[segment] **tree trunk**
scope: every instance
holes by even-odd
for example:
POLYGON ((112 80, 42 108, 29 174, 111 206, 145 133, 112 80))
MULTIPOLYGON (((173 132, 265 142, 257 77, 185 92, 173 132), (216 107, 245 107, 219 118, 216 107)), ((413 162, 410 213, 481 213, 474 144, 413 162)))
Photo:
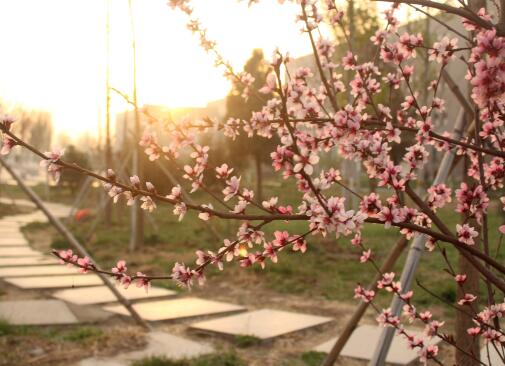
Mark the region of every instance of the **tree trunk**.
MULTIPOLYGON (((469 316, 459 311, 456 312, 455 335, 455 340, 457 345, 463 350, 473 355, 478 360, 476 360, 460 351, 456 349, 456 365, 469 366, 479 365, 480 355, 480 351, 479 338, 471 336, 467 333, 467 329, 475 325, 469 316)), ((456 292, 458 300, 466 293, 470 293, 479 296, 479 272, 461 255, 459 255, 458 264, 459 273, 468 275, 462 289, 459 285, 456 292)), ((477 11, 481 8, 486 7, 486 0, 469 0, 468 5, 473 11, 477 11)), ((463 181, 472 184, 472 179, 466 174, 469 163, 468 158, 464 159, 463 181)), ((467 223, 480 232, 478 223, 472 219, 467 223)), ((468 304, 460 308, 469 313, 473 313, 468 304)), ((474 239, 477 247, 481 240, 480 236, 474 239)))
MULTIPOLYGON (((456 311, 455 338, 456 343, 461 349, 470 354, 474 355, 475 359, 456 349, 456 364, 460 366, 473 366, 479 365, 480 353, 479 338, 471 336, 467 333, 467 329, 475 326, 471 317, 460 311, 456 311)), ((458 268, 459 274, 466 274, 467 278, 463 286, 457 285, 456 292, 457 299, 461 299, 467 292, 478 296, 479 292, 479 273, 471 263, 463 256, 459 254, 458 263, 458 268)), ((466 172, 469 162, 465 158, 464 165, 464 181, 470 183, 471 179, 467 176, 466 172)), ((456 304, 461 310, 472 315, 473 311, 470 305, 461 306, 456 304)), ((467 222, 479 232, 479 226, 475 219, 472 219, 467 222)), ((477 237, 475 241, 477 247, 480 242, 480 237, 477 237)), ((477 306, 474 303, 474 308, 477 306)))
MULTIPOLYGON (((136 51, 136 46, 134 20, 132 1, 128 0, 132 34, 132 45, 133 67, 133 93, 134 115, 134 131, 133 148, 135 149, 133 157, 133 167, 132 171, 133 175, 137 175, 141 183, 143 183, 143 170, 141 158, 143 152, 138 142, 140 141, 141 135, 141 129, 140 112, 138 107, 137 90, 137 74, 136 51)), ((137 196, 132 207, 131 218, 132 229, 130 241, 130 251, 134 251, 137 248, 143 246, 144 242, 144 213, 139 198, 137 196)))
MULTIPOLYGON (((105 133, 106 137, 105 142, 105 169, 113 169, 112 162, 113 164, 111 143, 110 124, 110 113, 111 115, 110 106, 110 0, 108 0, 107 3, 106 26, 106 57, 107 55, 106 64, 106 129, 105 133)), ((108 229, 112 223, 112 200, 106 197, 107 202, 106 203, 104 217, 105 224, 108 229)))
POLYGON ((259 154, 255 154, 254 157, 256 169, 256 200, 260 202, 264 201, 263 200, 263 178, 262 163, 261 158, 259 154))

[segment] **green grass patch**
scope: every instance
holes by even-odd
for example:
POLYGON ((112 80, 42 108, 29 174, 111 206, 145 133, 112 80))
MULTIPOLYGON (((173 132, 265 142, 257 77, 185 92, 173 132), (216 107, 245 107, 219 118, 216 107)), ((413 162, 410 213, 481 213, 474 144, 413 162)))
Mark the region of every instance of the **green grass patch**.
POLYGON ((5 320, 0 319, 0 337, 3 336, 12 335, 16 333, 16 327, 12 325, 5 320))
POLYGON ((95 338, 100 338, 104 334, 102 330, 97 328, 89 327, 81 327, 71 331, 63 336, 63 340, 73 342, 78 342, 95 338))
POLYGON ((64 250, 69 248, 70 246, 68 242, 64 239, 58 237, 54 239, 53 239, 50 246, 51 246, 51 249, 60 250, 64 250))
POLYGON ((238 348, 246 348, 260 344, 262 340, 254 336, 248 335, 238 335, 234 337, 234 342, 238 348))
POLYGON ((132 363, 132 366, 247 366, 247 364, 234 353, 228 352, 230 353, 222 353, 202 356, 197 358, 178 360, 171 360, 161 357, 152 357, 139 360, 132 363))
POLYGON ((301 360, 303 361, 306 366, 317 366, 321 365, 326 356, 326 353, 319 352, 313 351, 307 351, 309 352, 304 352, 301 356, 301 360))

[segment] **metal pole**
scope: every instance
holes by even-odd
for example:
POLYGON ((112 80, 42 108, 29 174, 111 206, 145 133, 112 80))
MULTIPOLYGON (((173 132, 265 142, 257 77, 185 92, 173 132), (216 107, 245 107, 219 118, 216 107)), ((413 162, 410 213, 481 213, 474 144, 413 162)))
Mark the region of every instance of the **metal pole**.
MULTIPOLYGON (((89 257, 98 269, 100 269, 89 253, 87 251, 78 241, 68 229, 64 226, 62 222, 51 213, 33 190, 26 186, 22 180, 1 157, 0 162, 7 170, 22 189, 42 212, 45 214, 49 221, 68 241, 77 251, 80 255, 89 257)), ((107 276, 98 272, 97 274, 103 282, 113 293, 121 304, 126 308, 138 325, 148 330, 152 330, 152 328, 146 321, 142 319, 132 306, 129 300, 125 298, 109 280, 107 276)))
MULTIPOLYGON (((403 294, 409 291, 427 239, 427 235, 418 235, 414 240, 408 254, 402 274, 400 278, 403 294)), ((369 365, 374 366, 384 365, 394 335, 395 329, 391 327, 385 327, 382 332, 374 353, 369 365)), ((455 155, 454 148, 445 153, 433 183, 433 185, 444 183, 452 166, 455 155)), ((464 110, 461 110, 458 117, 454 130, 455 139, 460 139, 463 133, 464 126, 466 121, 466 116, 464 110)), ((393 316, 399 316, 402 308, 403 302, 399 297, 395 295, 390 306, 393 316)))

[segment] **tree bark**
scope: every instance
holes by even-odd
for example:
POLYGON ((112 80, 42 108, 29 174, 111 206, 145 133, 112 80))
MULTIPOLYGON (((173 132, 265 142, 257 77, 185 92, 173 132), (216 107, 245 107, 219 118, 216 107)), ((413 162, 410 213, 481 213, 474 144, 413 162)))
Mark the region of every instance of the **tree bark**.
MULTIPOLYGON (((480 351, 479 338, 471 336, 467 333, 467 329, 474 326, 472 318, 460 311, 456 311, 455 334, 455 342, 461 349, 473 355, 477 360, 456 349, 456 365, 469 366, 479 365, 480 355, 480 351)), ((468 262, 468 260, 461 255, 458 256, 458 269, 460 274, 467 274, 467 279, 463 286, 457 286, 456 293, 458 299, 462 298, 467 292, 479 296, 479 274, 473 265, 468 262)), ((486 0, 469 0, 468 4, 471 9, 476 12, 481 8, 486 7, 486 0)), ((464 159, 463 181, 472 184, 471 179, 466 173, 469 165, 468 157, 464 159)), ((467 223, 480 233, 480 228, 476 220, 472 219, 467 223)), ((472 308, 468 305, 461 306, 457 304, 455 305, 468 313, 472 313, 472 308)), ((480 234, 475 240, 476 246, 480 245, 480 234)))
MULTIPOLYGON (((455 342, 460 348, 470 354, 474 355, 475 359, 456 349, 456 364, 462 366, 474 366, 479 365, 480 353, 479 338, 471 336, 467 333, 467 329, 475 326, 472 318, 463 312, 471 314, 474 313, 470 305, 461 306, 457 304, 455 305, 463 311, 456 311, 455 332, 455 342)), ((456 292, 456 298, 461 299, 467 292, 479 296, 479 274, 475 267, 463 256, 459 254, 458 263, 458 268, 459 274, 466 274, 467 278, 463 286, 457 285, 456 292)), ((470 184, 471 179, 467 176, 466 172, 469 164, 468 159, 465 159, 464 169, 463 173, 465 178, 463 180, 470 184)), ((475 219, 472 219, 467 222, 479 232, 479 226, 475 219)), ((477 247, 480 242, 480 235, 475 241, 477 247)))
MULTIPOLYGON (((138 106, 137 91, 137 75, 136 52, 136 46, 135 31, 133 9, 131 0, 128 0, 132 34, 132 45, 133 67, 133 93, 134 115, 134 134, 133 147, 135 150, 133 156, 133 167, 132 171, 133 175, 137 175, 140 181, 143 182, 143 170, 141 158, 143 152, 138 142, 140 141, 141 135, 141 127, 140 114, 138 106)), ((138 196, 132 205, 131 220, 132 229, 130 241, 130 251, 133 251, 137 248, 143 246, 144 242, 144 213, 138 196)))
MULTIPOLYGON (((110 77, 110 0, 107 0, 106 19, 106 128, 105 135, 106 133, 105 144, 105 169, 113 169, 112 163, 113 164, 111 143, 110 124, 110 77)), ((110 227, 112 223, 112 200, 107 198, 105 209, 104 219, 106 227, 110 227)))
POLYGON ((263 200, 263 178, 262 163, 261 158, 259 154, 255 154, 254 157, 256 169, 256 200, 260 202, 264 201, 263 200))

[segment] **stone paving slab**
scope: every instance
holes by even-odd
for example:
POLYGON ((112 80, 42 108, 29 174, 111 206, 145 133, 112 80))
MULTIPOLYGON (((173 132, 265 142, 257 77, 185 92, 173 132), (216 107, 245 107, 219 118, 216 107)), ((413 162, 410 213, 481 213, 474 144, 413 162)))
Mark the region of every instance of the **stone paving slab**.
POLYGON ((36 206, 31 200, 20 198, 13 199, 5 197, 0 197, 0 203, 5 203, 3 204, 11 205, 13 204, 27 206, 32 207, 36 207, 36 206))
MULTIPOLYGON (((92 287, 86 287, 82 288, 61 290, 54 293, 52 296, 61 300, 80 305, 99 304, 118 301, 117 299, 109 288, 105 286, 94 286, 92 287)), ((150 287, 147 293, 144 288, 138 288, 135 286, 131 286, 126 290, 122 286, 118 286, 117 289, 124 297, 130 300, 137 300, 150 299, 169 296, 175 296, 177 292, 158 287, 150 287)))
POLYGON ((68 288, 72 287, 95 286, 103 283, 99 276, 94 274, 80 274, 76 275, 54 276, 21 277, 7 278, 3 281, 5 281, 11 284, 24 289, 47 289, 68 288))
POLYGON ((20 257, 8 257, 6 258, 0 257, 0 267, 23 266, 29 266, 48 265, 52 264, 53 265, 60 265, 57 259, 53 257, 38 255, 40 256, 20 257))
POLYGON ((15 219, 9 219, 17 223, 22 224, 28 224, 34 222, 46 222, 47 220, 48 219, 44 216, 36 215, 38 216, 16 216, 15 219))
POLYGON ((22 240, 26 241, 26 237, 23 234, 19 233, 13 233, 7 234, 3 233, 1 234, 0 235, 0 240, 3 242, 7 242, 13 240, 22 240))
POLYGON ((22 232, 17 228, 6 228, 6 227, 0 229, 0 237, 8 237, 19 236, 23 236, 22 232))
POLYGON ((0 220, 0 230, 9 229, 16 229, 18 230, 23 226, 18 223, 14 221, 6 220, 0 220))
POLYGON ((21 301, 6 301, 0 302, 0 319, 6 320, 9 324, 18 325, 45 325, 68 324, 73 324, 78 323, 78 320, 63 301, 55 300, 25 300, 21 301))
POLYGON ((11 227, 19 229, 20 229, 27 224, 23 223, 24 222, 19 222, 19 220, 15 219, 15 216, 7 218, 4 217, 1 222, 0 221, 3 228, 7 227, 11 227))
POLYGON ((26 239, 22 237, 4 239, 0 237, 0 247, 4 247, 23 246, 28 246, 28 243, 26 239))
POLYGON ((81 361, 79 366, 125 366, 130 365, 133 361, 150 357, 160 357, 175 360, 196 357, 211 353, 214 351, 210 345, 190 340, 163 332, 155 331, 148 334, 148 343, 145 349, 122 354, 114 358, 89 358, 81 361))
POLYGON ((39 256, 43 254, 43 253, 34 250, 29 247, 0 247, 0 258, 3 257, 10 257, 31 256, 39 256))
POLYGON ((503 364, 503 362, 499 355, 494 347, 490 345, 489 348, 489 360, 488 357, 488 352, 486 347, 485 346, 481 349, 480 358, 483 363, 488 366, 492 366, 499 365, 503 364), (491 361, 490 363, 488 362, 491 361))
POLYGON ((0 268, 0 277, 6 278, 11 277, 18 277, 41 276, 58 275, 79 274, 77 267, 69 267, 62 265, 57 266, 51 265, 39 265, 41 266, 19 267, 4 267, 0 268))
POLYGON ((333 321, 332 318, 311 315, 270 309, 264 309, 220 318, 191 324, 191 329, 231 336, 236 336, 240 335, 257 337, 262 340, 266 340, 290 333, 307 329, 333 321))
MULTIPOLYGON (((244 311, 246 309, 242 306, 221 302, 201 299, 197 298, 188 297, 174 300, 164 300, 145 302, 132 305, 142 318, 151 321, 175 320, 202 316, 244 311)), ((105 306, 104 309, 122 315, 130 315, 126 309, 120 305, 112 305, 110 306, 105 306)))
MULTIPOLYGON (((356 328, 341 352, 341 356, 365 360, 370 360, 374 353, 375 347, 379 340, 383 328, 375 325, 363 325, 356 328)), ((411 365, 418 359, 417 350, 409 349, 408 343, 403 337, 395 336, 386 359, 386 363, 397 365, 411 365)), ((334 338, 314 348, 314 351, 328 353, 338 338, 334 338)), ((410 335, 417 336, 422 336, 422 331, 407 330, 410 335)), ((439 338, 432 338, 430 344, 437 344, 441 341, 439 338)))

